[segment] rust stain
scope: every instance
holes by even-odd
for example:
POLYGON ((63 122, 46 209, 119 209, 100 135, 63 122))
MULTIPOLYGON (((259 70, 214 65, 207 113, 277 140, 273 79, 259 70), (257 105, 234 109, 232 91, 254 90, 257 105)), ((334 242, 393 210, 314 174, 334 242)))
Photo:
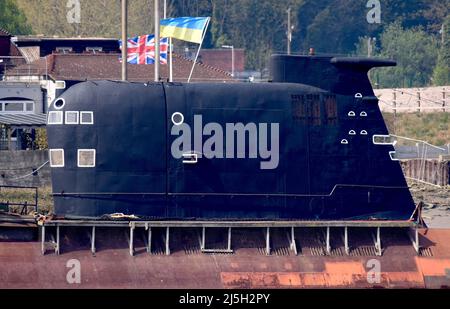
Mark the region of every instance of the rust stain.
POLYGON ((389 287, 416 287, 425 288, 425 284, 423 276, 418 272, 388 272, 383 275, 387 277, 389 287))
POLYGON ((449 268, 450 270, 450 259, 427 258, 420 257, 416 257, 416 263, 418 268, 424 276, 446 276, 447 273, 446 273, 449 268))
POLYGON ((325 262, 325 272, 331 274, 347 275, 345 274, 353 275, 351 274, 360 275, 365 274, 366 272, 362 263, 358 261, 359 262, 348 261, 350 262, 325 262))
POLYGON ((282 273, 278 274, 278 279, 280 286, 285 287, 299 287, 302 285, 301 282, 300 275, 297 273, 282 273))
POLYGON ((259 273, 236 272, 232 273, 228 272, 222 272, 221 275, 223 286, 229 288, 322 288, 372 288, 376 287, 407 288, 425 288, 425 282, 423 276, 417 272, 384 272, 380 274, 380 283, 369 283, 366 274, 350 274, 320 272, 310 273, 288 272, 257 272, 259 273))
POLYGON ((304 273, 300 275, 301 282, 303 287, 326 287, 327 285, 326 279, 324 274, 322 273, 304 273))
POLYGON ((421 236, 424 236, 420 238, 421 245, 428 247, 430 247, 435 257, 444 258, 450 258, 450 229, 424 229, 420 231, 421 236))

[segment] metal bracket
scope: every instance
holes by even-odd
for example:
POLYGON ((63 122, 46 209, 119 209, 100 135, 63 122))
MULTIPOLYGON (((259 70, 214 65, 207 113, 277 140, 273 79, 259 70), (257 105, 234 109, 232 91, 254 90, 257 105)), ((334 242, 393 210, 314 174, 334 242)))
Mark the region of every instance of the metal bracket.
POLYGON ((381 238, 381 234, 380 227, 377 227, 376 233, 376 237, 373 233, 372 236, 372 238, 374 242, 374 244, 376 251, 376 255, 378 256, 382 256, 382 251, 381 238))
POLYGON ((92 230, 90 235, 89 235, 91 243, 91 250, 93 256, 94 254, 94 257, 96 252, 95 241, 95 234, 96 230, 95 226, 92 226, 92 230))
POLYGON ((169 247, 170 239, 170 227, 166 227, 166 231, 165 244, 165 253, 166 255, 170 255, 170 245, 169 247))
POLYGON ((60 254, 60 226, 58 225, 56 225, 56 239, 55 250, 55 254, 58 255, 60 254))
POLYGON ((45 225, 42 225, 41 230, 41 254, 44 255, 45 255, 46 250, 45 249, 45 237, 46 239, 45 225))
POLYGON ((414 228, 412 232, 410 227, 408 234, 412 243, 413 246, 417 254, 421 253, 420 252, 420 250, 419 235, 418 228, 414 228))
POLYGON ((350 255, 350 251, 348 237, 348 228, 346 225, 344 228, 344 241, 345 253, 348 255, 350 255))
POLYGON ((199 238, 201 252, 206 253, 233 253, 233 251, 231 248, 231 227, 228 227, 227 238, 227 248, 225 249, 207 249, 206 246, 206 227, 202 227, 202 235, 200 239, 199 238))
POLYGON ((146 251, 149 253, 151 253, 152 233, 152 229, 149 225, 147 221, 145 225, 145 230, 149 231, 148 232, 147 238, 146 240, 144 235, 144 241, 146 245, 146 251))
POLYGON ((298 255, 297 247, 295 237, 295 228, 293 227, 291 227, 291 228, 290 236, 288 231, 288 239, 290 243, 290 249, 295 253, 293 254, 298 255))
POLYGON ((267 227, 266 230, 266 255, 270 255, 271 254, 270 241, 270 227, 267 227))
POLYGON ((326 251, 328 255, 331 255, 330 237, 330 228, 328 225, 326 228, 326 237, 325 235, 326 241, 326 251))
POLYGON ((134 234, 135 224, 132 222, 130 225, 129 243, 129 252, 130 256, 134 256, 134 234))

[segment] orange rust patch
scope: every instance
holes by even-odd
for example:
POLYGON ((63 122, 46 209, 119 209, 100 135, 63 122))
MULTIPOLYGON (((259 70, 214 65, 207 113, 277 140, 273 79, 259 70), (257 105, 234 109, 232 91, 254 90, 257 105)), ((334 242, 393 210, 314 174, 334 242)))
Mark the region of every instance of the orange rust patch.
POLYGON ((425 284, 423 276, 418 272, 385 272, 387 273, 383 273, 386 277, 388 281, 389 287, 419 287, 424 288, 425 284))
POLYGON ((304 287, 326 287, 327 285, 325 275, 322 273, 302 273, 304 274, 300 274, 301 284, 304 287))
POLYGON ((325 262, 325 272, 330 274, 351 275, 361 275, 366 273, 362 263, 360 262, 352 262, 348 261, 350 262, 325 262))
POLYGON ((380 286, 388 287, 421 288, 425 287, 424 279, 420 273, 416 272, 384 272, 380 274, 380 283, 369 283, 365 274, 320 273, 280 272, 221 272, 222 285, 227 288, 286 288, 290 287, 295 288, 356 288, 380 286))
MULTIPOLYGON (((450 229, 429 229, 427 230, 425 229, 420 231, 420 234, 427 240, 431 243, 430 247, 435 257, 444 258, 450 258, 450 229)), ((420 243, 427 245, 426 241, 424 239, 420 239, 420 243)))
POLYGON ((425 276, 445 276, 446 274, 446 269, 450 269, 450 259, 425 258, 420 257, 416 257, 416 263, 418 267, 418 268, 422 273, 425 276))

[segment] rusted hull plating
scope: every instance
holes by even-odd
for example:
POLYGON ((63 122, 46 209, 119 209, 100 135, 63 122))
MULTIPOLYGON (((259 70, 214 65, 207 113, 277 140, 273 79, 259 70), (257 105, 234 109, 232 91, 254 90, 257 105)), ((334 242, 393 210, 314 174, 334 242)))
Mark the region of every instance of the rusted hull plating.
POLYGON ((172 229, 171 235, 170 255, 165 256, 165 228, 155 228, 152 233, 151 252, 147 252, 146 234, 136 229, 133 251, 135 256, 130 256, 129 233, 126 229, 97 228, 94 256, 89 250, 91 245, 88 231, 84 228, 69 229, 60 227, 65 230, 62 234, 60 255, 56 255, 49 249, 43 257, 39 242, 0 242, 0 288, 362 288, 450 288, 450 230, 421 230, 419 236, 422 249, 419 257, 404 233, 397 233, 389 229, 383 231, 391 237, 383 237, 383 256, 377 256, 370 235, 363 235, 352 230, 347 231, 351 246, 347 256, 341 236, 334 228, 330 238, 331 249, 328 254, 324 248, 323 235, 319 228, 316 235, 307 235, 302 227, 296 230, 297 256, 285 234, 290 232, 283 229, 274 230, 271 235, 271 255, 267 255, 264 229, 233 229, 233 254, 203 254, 201 248, 227 248, 227 230, 218 230, 214 233, 209 233, 203 244, 200 229, 172 229), (80 284, 69 283, 67 279, 73 260, 80 261, 80 284), (379 278, 374 271, 375 263, 379 263, 379 278))

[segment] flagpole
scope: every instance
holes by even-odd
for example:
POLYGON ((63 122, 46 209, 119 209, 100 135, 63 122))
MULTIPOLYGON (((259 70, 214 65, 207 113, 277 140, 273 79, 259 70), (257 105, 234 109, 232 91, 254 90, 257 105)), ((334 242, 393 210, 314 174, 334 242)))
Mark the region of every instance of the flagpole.
POLYGON ((172 37, 170 37, 169 40, 169 73, 169 82, 173 82, 173 61, 172 63, 173 56, 172 51, 173 53, 172 37))
POLYGON ((155 50, 154 81, 158 82, 160 78, 160 23, 159 4, 159 0, 154 0, 154 7, 155 31, 155 35, 154 39, 155 45, 155 50))
POLYGON ((122 20, 122 52, 121 50, 122 56, 122 80, 125 81, 127 80, 127 65, 128 61, 127 56, 127 49, 128 45, 127 40, 127 0, 122 0, 122 6, 121 10, 122 20))
POLYGON ((202 37, 201 44, 200 42, 199 47, 196 54, 193 65, 191 69, 189 77, 187 82, 189 83, 193 74, 194 68, 198 58, 200 50, 201 49, 204 38, 205 37, 208 26, 209 26, 210 18, 208 17, 207 23, 203 34, 202 37))

